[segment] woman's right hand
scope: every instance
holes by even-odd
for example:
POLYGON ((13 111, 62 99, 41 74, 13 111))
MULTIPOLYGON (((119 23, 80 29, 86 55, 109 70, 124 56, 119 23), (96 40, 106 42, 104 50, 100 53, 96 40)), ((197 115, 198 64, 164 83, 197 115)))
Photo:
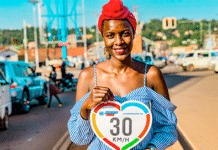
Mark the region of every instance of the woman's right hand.
POLYGON ((82 117, 86 120, 88 120, 90 114, 90 110, 100 103, 105 102, 109 100, 112 100, 114 97, 113 93, 111 91, 108 87, 97 86, 93 88, 89 96, 84 102, 82 105, 81 110, 80 112, 82 117))

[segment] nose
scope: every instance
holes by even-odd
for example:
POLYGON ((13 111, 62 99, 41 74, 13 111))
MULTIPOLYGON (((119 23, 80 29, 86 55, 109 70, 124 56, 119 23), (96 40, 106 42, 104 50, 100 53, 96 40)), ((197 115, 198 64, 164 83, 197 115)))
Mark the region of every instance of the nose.
POLYGON ((115 38, 114 41, 115 39, 114 44, 119 45, 121 45, 123 41, 122 37, 118 34, 114 36, 116 37, 115 38))

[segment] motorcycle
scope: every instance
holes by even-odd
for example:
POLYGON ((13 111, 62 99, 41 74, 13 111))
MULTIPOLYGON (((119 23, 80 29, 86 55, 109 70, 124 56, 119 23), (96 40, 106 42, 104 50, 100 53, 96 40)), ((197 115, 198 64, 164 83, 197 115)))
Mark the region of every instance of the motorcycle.
POLYGON ((73 79, 73 77, 74 75, 70 73, 68 73, 65 77, 58 80, 57 81, 57 85, 63 93, 66 89, 72 89, 70 90, 75 91, 77 87, 77 85, 78 79, 73 79))

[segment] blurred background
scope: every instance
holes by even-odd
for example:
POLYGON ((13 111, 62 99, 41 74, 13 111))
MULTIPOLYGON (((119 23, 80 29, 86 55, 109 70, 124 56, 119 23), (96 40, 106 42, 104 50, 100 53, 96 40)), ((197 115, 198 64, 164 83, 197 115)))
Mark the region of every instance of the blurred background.
MULTIPOLYGON (((27 80, 13 79, 13 75, 7 72, 6 61, 17 62, 23 61, 33 68, 45 85, 47 85, 48 77, 52 70, 51 66, 55 66, 57 73, 57 78, 61 80, 61 67, 63 62, 67 62, 66 69, 67 73, 72 73, 75 84, 81 70, 92 65, 105 60, 103 39, 97 27, 98 19, 102 10, 102 6, 110 0, 97 0, 93 1, 83 0, 12 0, 9 1, 1 1, 0 8, 0 66, 3 75, 2 80, 5 80, 5 84, 9 86, 8 91, 7 107, 1 103, 1 123, 5 125, 9 123, 7 130, 0 131, 0 142, 4 149, 61 149, 87 149, 83 147, 78 148, 69 141, 66 125, 70 115, 69 111, 75 103, 75 89, 59 94, 65 106, 62 110, 55 108, 56 102, 53 103, 54 107, 49 110, 43 108, 38 101, 34 101, 39 97, 32 97, 33 101, 30 102, 31 109, 26 114, 16 110, 13 99, 17 99, 14 94, 17 88, 22 88, 19 82, 27 80), (65 140, 60 141, 62 136, 66 136, 65 140), (62 143, 58 147, 57 143, 62 143)), ((217 116, 217 101, 218 65, 218 0, 200 0, 196 1, 192 0, 164 0, 142 1, 123 0, 123 4, 129 8, 136 18, 138 23, 132 51, 132 58, 142 62, 157 66, 163 72, 171 97, 171 101, 178 106, 176 113, 178 117, 178 126, 179 140, 172 149, 216 149, 218 146, 215 141, 218 137, 218 131, 214 125, 218 123, 217 116)), ((36 79, 31 81, 36 84, 36 79)), ((39 89, 43 90, 43 85, 39 89)))

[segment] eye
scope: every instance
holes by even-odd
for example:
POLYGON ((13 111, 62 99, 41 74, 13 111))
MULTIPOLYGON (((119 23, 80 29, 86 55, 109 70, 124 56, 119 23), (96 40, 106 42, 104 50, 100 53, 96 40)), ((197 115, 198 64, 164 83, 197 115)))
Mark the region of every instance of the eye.
POLYGON ((114 35, 112 34, 107 34, 106 37, 110 39, 114 37, 114 35))
POLYGON ((127 31, 125 31, 125 33, 124 31, 122 35, 124 36, 124 37, 132 35, 131 34, 131 33, 127 31))

